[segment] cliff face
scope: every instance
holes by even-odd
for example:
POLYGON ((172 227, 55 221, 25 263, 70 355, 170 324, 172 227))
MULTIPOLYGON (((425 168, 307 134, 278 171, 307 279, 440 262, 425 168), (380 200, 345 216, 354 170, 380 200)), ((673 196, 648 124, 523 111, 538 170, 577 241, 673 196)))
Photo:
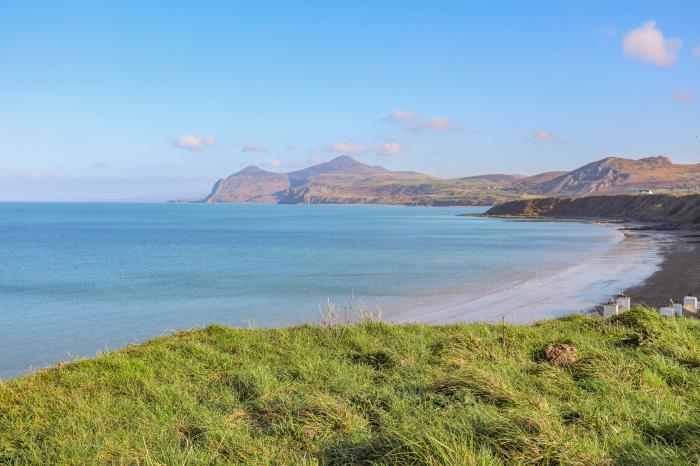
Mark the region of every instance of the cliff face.
POLYGON ((250 166, 227 178, 219 180, 213 187, 211 192, 203 201, 207 203, 227 202, 236 203, 234 202, 250 203, 277 203, 277 198, 274 193, 288 189, 290 185, 289 177, 285 174, 274 173, 266 171, 254 166, 250 166))
POLYGON ((603 218, 659 222, 700 228, 700 194, 682 196, 664 195, 637 195, 593 196, 578 198, 550 198, 514 201, 505 203, 494 207, 487 211, 487 215, 508 215, 528 217, 548 217, 603 218))

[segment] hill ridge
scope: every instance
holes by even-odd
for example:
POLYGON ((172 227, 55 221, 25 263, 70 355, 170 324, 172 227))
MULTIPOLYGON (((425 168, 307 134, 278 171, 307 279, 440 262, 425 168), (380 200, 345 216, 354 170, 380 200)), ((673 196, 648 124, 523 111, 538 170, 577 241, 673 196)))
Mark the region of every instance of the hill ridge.
POLYGON ((215 183, 210 193, 202 202, 288 203, 392 204, 415 205, 493 205, 519 199, 546 196, 578 197, 602 194, 635 194, 640 191, 659 190, 663 192, 700 192, 700 164, 675 164, 667 157, 662 155, 635 159, 613 156, 594 161, 570 171, 551 171, 529 176, 509 174, 488 174, 455 178, 439 178, 423 173, 408 171, 392 171, 380 166, 366 164, 347 155, 342 155, 328 161, 285 173, 273 172, 251 165, 215 183))

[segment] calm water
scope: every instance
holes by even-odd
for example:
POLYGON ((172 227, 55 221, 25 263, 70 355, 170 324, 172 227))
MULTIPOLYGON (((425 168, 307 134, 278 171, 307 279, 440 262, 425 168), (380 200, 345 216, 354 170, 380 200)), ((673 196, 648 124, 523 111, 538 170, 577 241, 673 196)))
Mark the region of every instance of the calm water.
POLYGON ((407 297, 443 292, 480 281, 507 280, 514 274, 525 272, 535 275, 557 263, 572 261, 609 246, 616 232, 602 226, 571 223, 532 223, 461 217, 454 214, 484 210, 476 208, 419 208, 384 206, 304 206, 151 204, 0 204, 0 377, 6 378, 74 356, 88 356, 170 331, 216 322, 239 326, 268 326, 318 320, 320 308, 329 298, 341 304, 353 295, 368 305, 382 304, 386 313, 407 297))

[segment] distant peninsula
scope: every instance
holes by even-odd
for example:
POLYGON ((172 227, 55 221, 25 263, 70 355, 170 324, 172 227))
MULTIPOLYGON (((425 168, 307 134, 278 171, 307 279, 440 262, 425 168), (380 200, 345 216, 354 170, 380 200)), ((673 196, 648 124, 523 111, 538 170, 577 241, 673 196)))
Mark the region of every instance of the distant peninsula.
POLYGON ((368 165, 345 155, 304 169, 285 173, 270 172, 255 166, 250 166, 216 182, 208 196, 197 202, 214 203, 318 204, 385 204, 433 206, 494 205, 516 200, 546 197, 578 197, 602 194, 631 194, 659 192, 685 193, 700 192, 700 164, 683 165, 674 163, 665 156, 650 157, 637 160, 625 158, 611 157, 590 163, 572 171, 553 171, 531 176, 508 174, 492 174, 446 179, 411 171, 391 171, 383 167, 368 165))

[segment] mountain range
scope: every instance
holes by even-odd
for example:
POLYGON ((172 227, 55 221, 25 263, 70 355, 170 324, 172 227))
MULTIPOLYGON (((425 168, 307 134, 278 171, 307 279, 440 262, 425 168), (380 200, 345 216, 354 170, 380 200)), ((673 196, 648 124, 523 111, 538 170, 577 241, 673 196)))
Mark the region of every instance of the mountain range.
POLYGON ((379 166, 367 165, 348 156, 340 156, 335 159, 299 170, 285 173, 270 172, 255 166, 250 166, 215 183, 210 194, 201 202, 212 203, 227 202, 285 204, 310 203, 429 205, 439 206, 454 205, 493 205, 512 200, 534 198, 546 196, 565 197, 617 194, 635 194, 641 192, 700 192, 700 164, 674 164, 669 158, 662 156, 637 159, 610 157, 590 163, 572 171, 553 171, 530 176, 502 174, 493 174, 447 179, 410 171, 391 171, 379 166))

